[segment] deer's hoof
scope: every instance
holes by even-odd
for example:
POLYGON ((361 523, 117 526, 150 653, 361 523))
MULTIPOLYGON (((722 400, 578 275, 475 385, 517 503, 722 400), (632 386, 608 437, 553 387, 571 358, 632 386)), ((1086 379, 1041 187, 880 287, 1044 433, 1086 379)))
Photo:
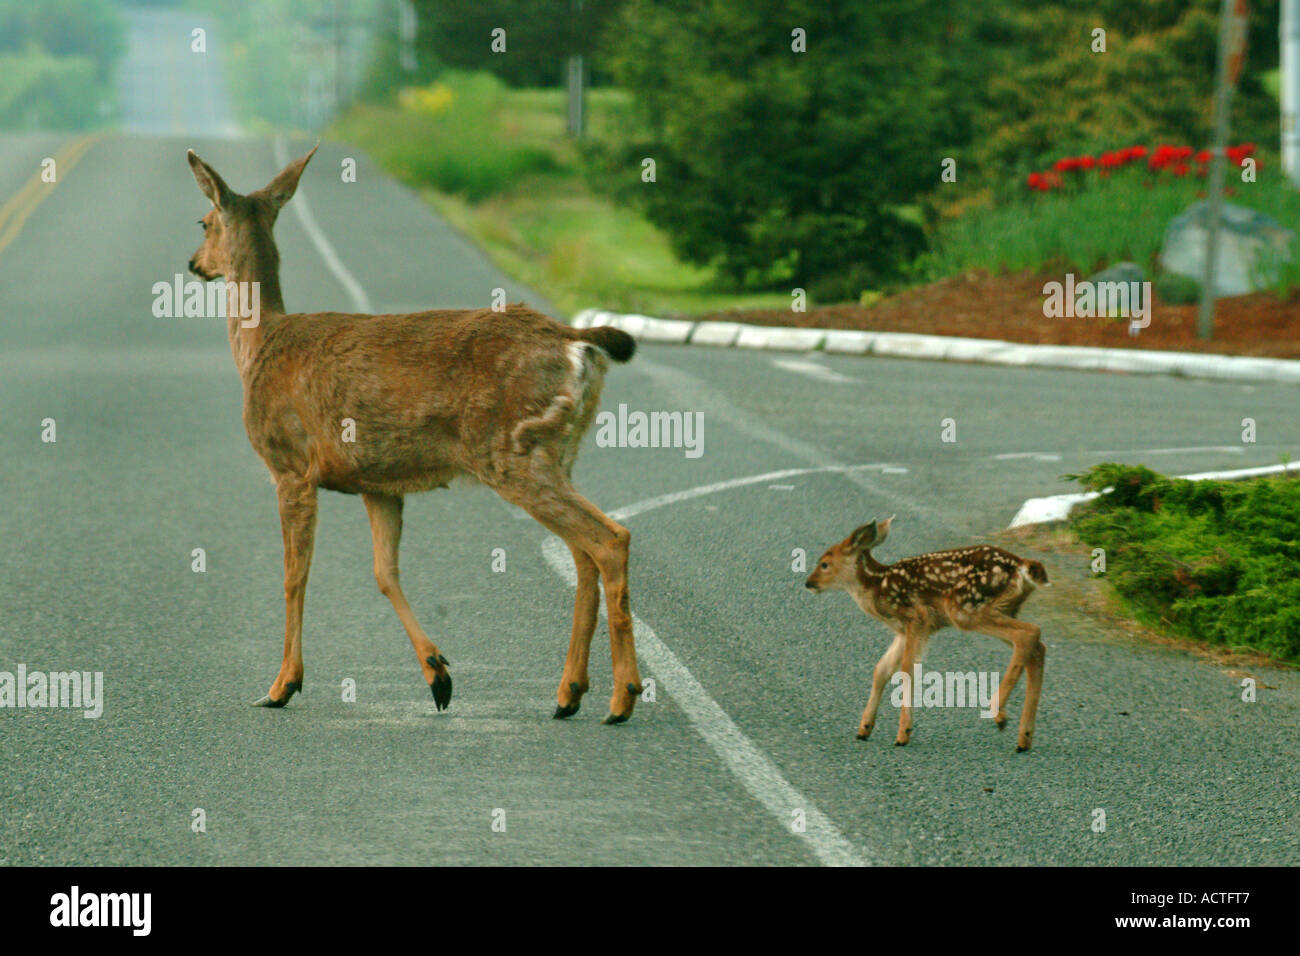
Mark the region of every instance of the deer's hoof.
POLYGON ((994 718, 994 724, 999 731, 1004 730, 1007 722, 1005 713, 994 718))
POLYGON ((581 697, 584 692, 579 682, 573 681, 569 685, 572 702, 568 705, 558 704, 553 714, 553 719, 565 719, 577 713, 580 709, 581 697))
POLYGON ((610 712, 602 721, 602 724, 609 725, 619 724, 625 722, 631 717, 631 712, 621 715, 610 712))
POLYGON ((872 731, 872 725, 868 725, 859 729, 856 735, 856 739, 861 740, 867 740, 872 731))
POLYGON ((437 711, 442 711, 448 707, 452 696, 453 683, 449 673, 441 672, 436 675, 430 687, 437 711))
POLYGON ((286 686, 286 695, 281 699, 277 700, 268 694, 255 702, 253 706, 277 709, 282 708, 286 705, 295 692, 301 691, 301 684, 297 683, 291 683, 286 686))
POLYGON ((449 663, 444 655, 440 654, 435 657, 430 655, 425 662, 435 669, 434 679, 429 686, 438 712, 448 708, 451 699, 453 686, 451 677, 447 670, 449 663))

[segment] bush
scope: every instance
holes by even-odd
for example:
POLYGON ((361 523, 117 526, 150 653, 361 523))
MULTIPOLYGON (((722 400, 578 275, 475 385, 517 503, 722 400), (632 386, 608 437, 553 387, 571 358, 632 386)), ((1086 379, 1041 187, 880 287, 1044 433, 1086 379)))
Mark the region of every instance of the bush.
POLYGON ((1154 290, 1161 301, 1173 305, 1191 304, 1200 301, 1200 284, 1192 278, 1176 273, 1163 273, 1154 280, 1154 290))
POLYGON ((1247 482, 1191 481, 1167 478, 1144 467, 1106 463, 1074 478, 1089 489, 1105 493, 1082 509, 1072 521, 1072 529, 1086 544, 1106 550, 1107 575, 1120 595, 1145 623, 1174 633, 1228 646, 1248 646, 1286 660, 1300 661, 1300 483, 1292 477, 1265 478, 1247 482))

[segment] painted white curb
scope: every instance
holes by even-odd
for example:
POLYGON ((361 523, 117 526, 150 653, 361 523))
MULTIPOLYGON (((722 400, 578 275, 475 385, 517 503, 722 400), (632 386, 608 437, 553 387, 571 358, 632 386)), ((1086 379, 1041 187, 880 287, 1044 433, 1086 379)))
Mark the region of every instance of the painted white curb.
MULTIPOLYGON (((1098 492, 1087 492, 1028 499, 1022 505, 1008 527, 1013 528, 1065 520, 1076 505, 1100 496, 1098 492)), ((1208 480, 1241 480, 1266 475, 1300 471, 1300 461, 1283 465, 1266 466, 1226 471, 1198 473, 1173 477, 1191 481, 1208 480)))
POLYGON ((829 353, 884 356, 944 361, 963 361, 1013 366, 1095 370, 1143 374, 1167 374, 1195 378, 1300 384, 1300 360, 1275 359, 1203 353, 1090 347, 1022 344, 996 340, 904 333, 760 326, 731 322, 700 322, 692 320, 672 320, 586 308, 573 317, 572 324, 580 329, 606 324, 622 329, 641 341, 788 351, 824 350, 829 353))

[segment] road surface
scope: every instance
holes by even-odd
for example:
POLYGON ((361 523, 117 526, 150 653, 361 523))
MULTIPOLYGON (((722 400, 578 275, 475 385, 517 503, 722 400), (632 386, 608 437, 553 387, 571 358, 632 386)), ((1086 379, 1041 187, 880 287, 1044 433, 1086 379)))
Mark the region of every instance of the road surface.
MULTIPOLYGON (((1108 631, 1048 588, 1026 605, 1050 649, 1034 750, 1022 755, 973 710, 918 710, 913 744, 896 749, 885 730, 864 744, 853 737, 873 666, 888 638, 842 595, 807 596, 791 552, 820 550, 872 516, 899 515, 883 559, 982 540, 1004 528, 1024 498, 1067 490, 1057 477, 1102 460, 1142 461, 1168 473, 1273 463, 1300 447, 1296 388, 926 362, 647 346, 608 376, 602 408, 703 413, 703 451, 586 446, 575 473, 580 488, 632 529, 632 593, 644 668, 658 695, 622 727, 601 726, 610 680, 605 624, 593 643, 592 693, 572 720, 550 719, 568 635, 572 593, 543 529, 484 489, 460 489, 407 499, 402 581, 419 617, 451 660, 456 697, 437 714, 398 620, 373 583, 368 525, 358 498, 324 493, 305 617, 306 690, 281 712, 249 707, 275 676, 282 646, 281 543, 274 492, 242 429, 239 385, 221 320, 154 318, 152 286, 185 270, 205 207, 184 158, 191 145, 240 191, 262 186, 278 168, 273 142, 232 138, 220 110, 163 116, 166 97, 123 129, 96 142, 35 208, 0 260, 0 669, 103 671, 105 701, 99 720, 71 710, 0 710, 0 864, 1294 864, 1300 861, 1297 779, 1300 685, 1296 673, 1260 668, 1260 701, 1243 704, 1237 677, 1184 651, 1135 643, 1108 631), (1242 418, 1257 421, 1258 443, 1241 444, 1242 418), (957 442, 941 441, 943 419, 955 419, 957 442), (42 420, 55 419, 57 441, 42 442, 42 420), (193 549, 205 549, 206 572, 191 571, 193 549)), ((472 245, 347 144, 324 143, 277 226, 286 301, 292 310, 351 309, 359 290, 377 311, 485 306, 497 287, 544 310, 549 304, 499 273, 472 245), (345 156, 359 160, 355 184, 338 175, 345 156), (295 210, 306 196, 317 235, 295 210)), ((1008 655, 997 640, 948 630, 934 638, 924 664, 937 670, 1002 670, 1008 655)), ((14 194, 69 137, 38 134, 0 137, 0 203, 14 194)), ((1047 555, 1053 577, 1084 576, 1087 567, 1047 555)), ((157 35, 134 55, 159 57, 157 35)), ((1008 711, 1017 719, 1023 680, 1008 711)))

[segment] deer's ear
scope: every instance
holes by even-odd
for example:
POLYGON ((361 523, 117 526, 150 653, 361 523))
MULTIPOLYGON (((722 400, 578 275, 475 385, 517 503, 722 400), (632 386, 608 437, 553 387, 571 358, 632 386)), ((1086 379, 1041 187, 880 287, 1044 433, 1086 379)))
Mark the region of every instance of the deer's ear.
POLYGON ((234 194, 221 177, 192 150, 187 150, 187 158, 200 189, 216 208, 221 209, 229 206, 230 200, 234 194))
POLYGON ((883 521, 877 523, 877 536, 874 543, 877 545, 884 541, 891 529, 893 520, 897 515, 892 515, 883 521))
POLYGON ((300 158, 291 162, 265 187, 258 193, 270 201, 277 211, 293 196, 297 188, 299 180, 305 167, 319 147, 319 142, 309 152, 300 158))
POLYGON ((849 547, 856 552, 861 552, 873 546, 878 540, 877 522, 873 521, 856 529, 849 537, 849 547))

